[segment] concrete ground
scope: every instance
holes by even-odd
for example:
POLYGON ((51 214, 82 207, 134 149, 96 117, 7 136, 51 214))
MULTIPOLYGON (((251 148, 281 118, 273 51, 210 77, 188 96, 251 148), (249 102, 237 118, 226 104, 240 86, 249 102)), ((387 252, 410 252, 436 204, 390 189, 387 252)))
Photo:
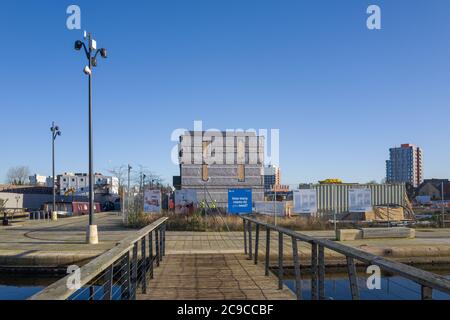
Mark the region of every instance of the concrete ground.
MULTIPOLYGON (((85 245, 85 234, 87 223, 87 216, 61 219, 56 222, 26 220, 9 227, 0 227, 0 267, 30 267, 53 268, 74 264, 81 265, 111 248, 119 241, 136 231, 122 227, 122 218, 114 213, 96 214, 96 220, 99 230, 100 243, 96 245, 85 245)), ((450 229, 416 229, 416 239, 379 239, 348 241, 342 243, 376 254, 402 262, 413 263, 439 263, 450 267, 450 229)), ((166 254, 232 254, 244 252, 243 232, 167 232, 166 254)), ((304 265, 309 263, 310 251, 309 244, 299 243, 300 256, 304 265)), ((341 264, 342 256, 333 252, 325 250, 327 264, 341 264)), ((272 231, 270 259, 275 263, 277 256, 277 235, 272 231)), ((333 239, 334 235, 333 231, 304 231, 307 235, 333 239)), ((287 261, 291 260, 292 253, 291 240, 285 236, 284 250, 287 261)), ((261 230, 259 251, 262 260, 265 252, 265 232, 261 230)))
POLYGON ((100 241, 99 245, 87 245, 85 241, 88 216, 59 219, 58 221, 30 220, 19 221, 8 227, 0 226, 0 266, 32 266, 53 267, 74 264, 81 264, 95 257, 109 249, 119 241, 136 230, 126 229, 122 226, 122 218, 116 214, 103 213, 95 215, 95 221, 98 226, 100 241))

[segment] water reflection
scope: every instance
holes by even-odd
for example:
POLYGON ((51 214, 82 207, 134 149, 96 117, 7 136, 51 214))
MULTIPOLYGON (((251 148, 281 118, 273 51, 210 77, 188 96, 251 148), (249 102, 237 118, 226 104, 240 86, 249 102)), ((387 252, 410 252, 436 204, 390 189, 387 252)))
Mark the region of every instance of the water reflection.
MULTIPOLYGON (((417 283, 401 277, 383 275, 381 279, 381 289, 368 290, 366 283, 367 277, 358 277, 358 284, 361 300, 419 300, 421 297, 421 287, 417 283)), ((327 299, 336 300, 351 300, 351 295, 349 282, 346 274, 335 274, 331 275, 326 275, 325 284, 325 295, 327 299)), ((311 299, 311 279, 303 279, 301 282, 303 299, 311 299)), ((450 295, 434 290, 433 291, 433 299, 440 300, 450 300, 450 295)), ((290 277, 283 282, 295 293, 295 283, 294 278, 290 277)), ((450 280, 450 275, 445 277, 450 280)))

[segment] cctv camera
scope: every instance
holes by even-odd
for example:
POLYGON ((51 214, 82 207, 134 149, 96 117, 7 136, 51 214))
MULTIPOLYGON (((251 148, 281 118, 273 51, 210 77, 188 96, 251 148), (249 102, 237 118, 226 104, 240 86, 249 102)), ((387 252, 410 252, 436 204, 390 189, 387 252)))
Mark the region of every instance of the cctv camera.
POLYGON ((86 65, 83 71, 86 75, 91 75, 92 73, 91 69, 87 66, 86 65))
POLYGON ((100 51, 101 57, 103 58, 107 58, 107 50, 105 48, 101 48, 100 51))
POLYGON ((83 44, 82 41, 78 40, 75 42, 74 48, 75 46, 75 50, 79 50, 81 49, 83 44))

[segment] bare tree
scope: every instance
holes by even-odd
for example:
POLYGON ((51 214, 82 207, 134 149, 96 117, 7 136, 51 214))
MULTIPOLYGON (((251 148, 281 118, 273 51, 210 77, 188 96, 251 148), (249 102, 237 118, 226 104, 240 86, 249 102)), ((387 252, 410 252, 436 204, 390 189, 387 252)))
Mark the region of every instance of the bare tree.
POLYGON ((125 165, 120 165, 122 166, 115 167, 111 169, 108 169, 108 172, 112 175, 118 178, 119 189, 121 189, 123 186, 127 178, 127 166, 125 165))
POLYGON ((7 182, 14 185, 23 185, 27 182, 29 178, 30 172, 29 168, 26 166, 16 166, 18 167, 13 167, 8 170, 7 175, 7 182))
POLYGON ((133 180, 135 185, 140 186, 141 186, 142 182, 142 175, 145 175, 145 185, 159 186, 161 185, 163 181, 161 177, 157 174, 151 171, 146 167, 142 165, 138 165, 138 170, 134 171, 134 173, 133 180))

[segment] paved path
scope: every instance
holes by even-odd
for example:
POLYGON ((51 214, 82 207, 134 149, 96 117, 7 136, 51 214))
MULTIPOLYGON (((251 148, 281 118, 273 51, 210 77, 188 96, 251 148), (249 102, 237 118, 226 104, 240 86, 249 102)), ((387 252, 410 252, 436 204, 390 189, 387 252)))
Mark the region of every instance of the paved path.
POLYGON ((237 254, 169 254, 163 260, 159 268, 156 268, 154 278, 150 283, 147 294, 137 294, 137 300, 162 300, 166 299, 175 300, 222 300, 239 299, 262 300, 290 300, 295 299, 294 294, 287 288, 278 291, 278 281, 270 272, 269 276, 264 276, 264 269, 261 264, 256 265, 241 253, 237 254))
POLYGON ((16 223, 10 227, 0 227, 0 266, 30 266, 55 267, 73 264, 82 264, 104 252, 112 247, 119 241, 136 230, 127 229, 122 226, 122 218, 114 213, 103 213, 95 215, 95 221, 98 226, 100 237, 100 243, 97 245, 89 245, 85 243, 86 229, 88 222, 88 216, 60 219, 56 222, 48 221, 27 220, 16 223))
MULTIPOLYGON (((450 229, 428 229, 416 231, 417 239, 368 239, 342 242, 343 244, 355 247, 359 249, 404 263, 417 264, 443 263, 450 266, 450 229)), ((243 232, 167 232, 166 252, 170 254, 220 253, 224 254, 235 253, 243 253, 244 243, 243 232)), ((345 257, 333 251, 325 249, 325 256, 327 265, 346 265, 345 257)), ((298 246, 301 261, 303 265, 309 265, 311 254, 310 244, 299 242, 298 246)), ((278 234, 272 231, 270 245, 270 259, 272 263, 277 263, 278 245, 278 234)), ((305 234, 326 239, 334 239, 334 231, 301 231, 305 234)), ((292 252, 291 239, 285 235, 284 242, 284 254, 288 265, 292 260, 292 252)), ((260 233, 259 252, 263 259, 265 254, 266 233, 263 229, 260 233)), ((253 247, 255 234, 253 231, 253 247)))
MULTIPOLYGON (((11 227, 0 226, 0 267, 23 266, 35 268, 39 266, 43 268, 63 267, 72 264, 81 265, 111 248, 119 241, 135 231, 123 227, 121 217, 114 213, 96 214, 96 221, 98 225, 100 237, 100 245, 85 245, 85 233, 88 216, 61 219, 55 222, 28 220, 17 223, 11 227)), ((416 234, 417 239, 381 239, 348 241, 343 243, 372 253, 408 263, 450 263, 450 229, 417 229, 416 234)), ((243 232, 167 232, 166 254, 242 254, 244 245, 243 232)), ((308 264, 310 257, 310 246, 304 243, 299 243, 300 255, 303 264, 308 264)), ((326 250, 326 263, 331 264, 340 264, 344 258, 338 254, 326 250)), ((277 235, 272 231, 271 244, 271 261, 276 263, 277 251, 277 235)), ((333 238, 333 231, 306 231, 301 233, 323 238, 333 238)), ((285 254, 288 262, 291 258, 291 239, 285 238, 285 254)), ((265 233, 263 229, 261 233, 260 249, 261 257, 265 252, 265 233)))

